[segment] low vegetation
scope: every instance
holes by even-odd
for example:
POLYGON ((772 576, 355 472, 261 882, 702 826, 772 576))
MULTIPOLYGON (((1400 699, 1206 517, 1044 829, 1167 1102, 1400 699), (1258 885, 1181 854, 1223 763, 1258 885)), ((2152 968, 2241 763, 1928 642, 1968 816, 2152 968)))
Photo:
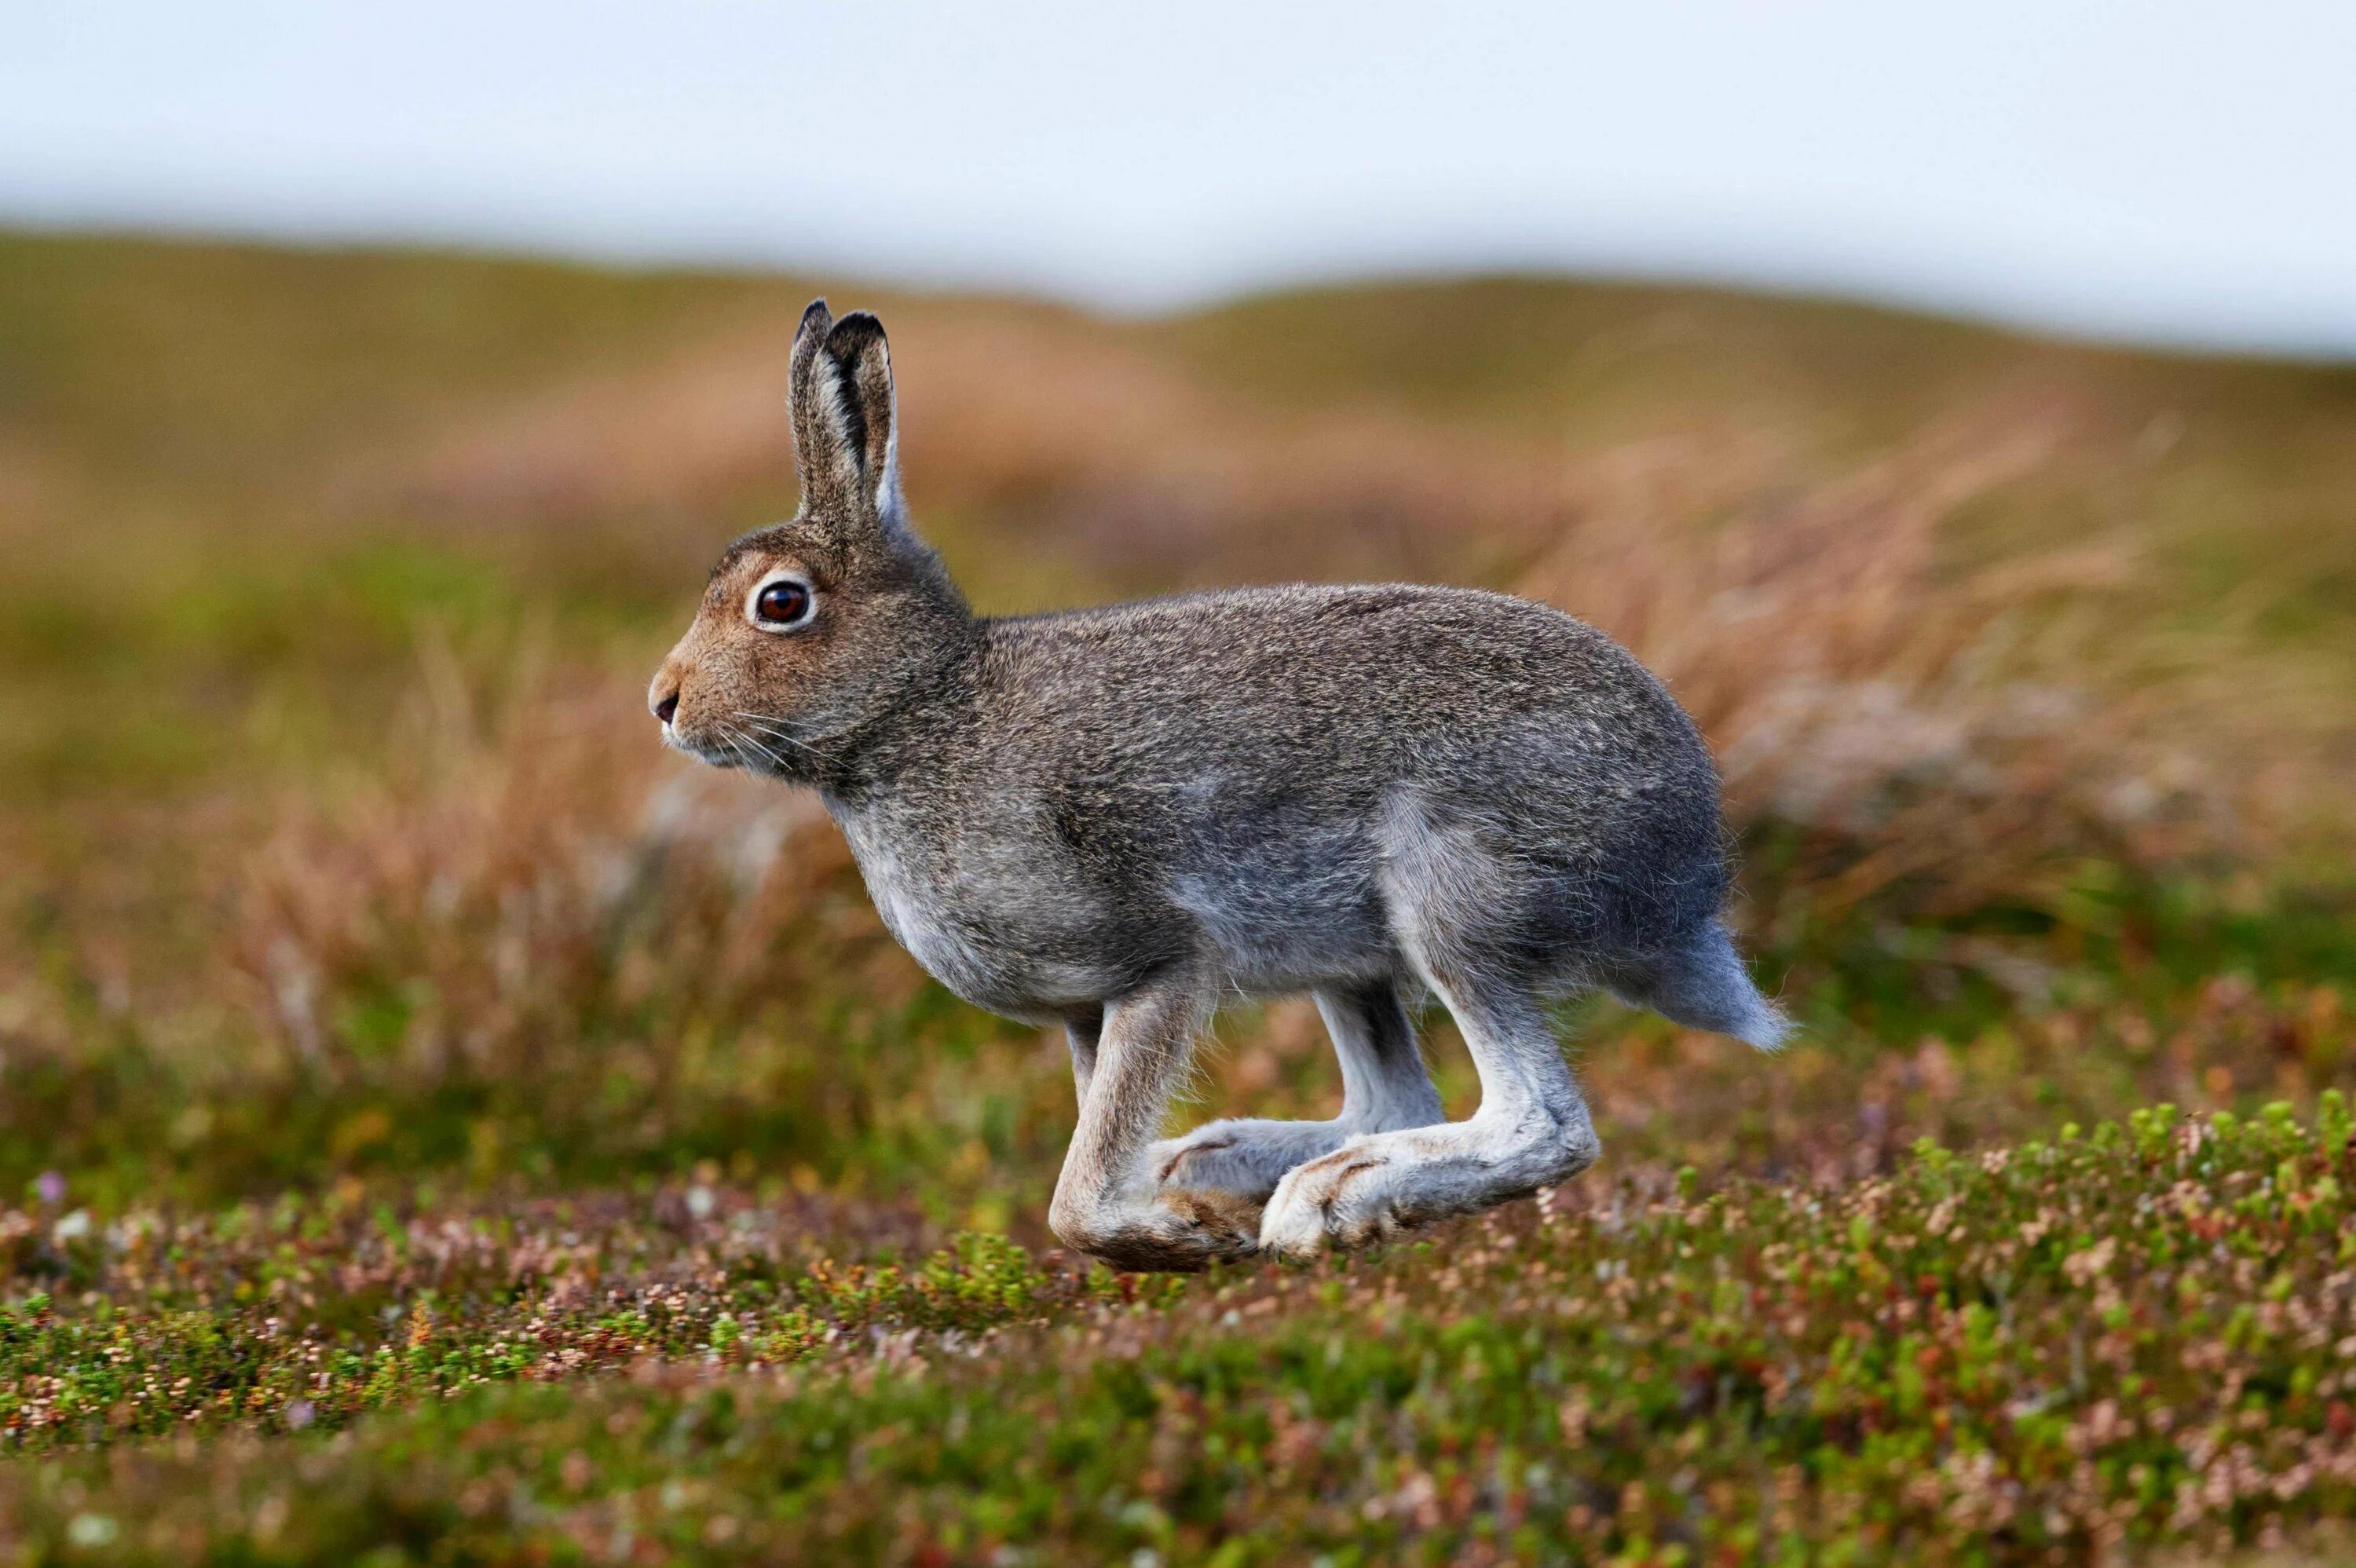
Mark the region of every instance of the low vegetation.
POLYGON ((1693 1173, 1547 1194, 1522 1213, 1461 1225, 1370 1260, 1157 1282, 1038 1262, 1002 1238, 973 1234, 911 1266, 798 1260, 774 1209, 702 1189, 589 1211, 394 1216, 290 1203, 176 1226, 149 1216, 13 1234, 17 1259, 87 1283, 70 1313, 37 1294, 0 1317, 9 1443, 27 1458, 0 1475, 0 1502, 26 1534, 161 1560, 356 1561, 431 1541, 440 1558, 713 1559, 1101 1562, 1139 1553, 1232 1563, 1401 1556, 1431 1561, 1967 1561, 2272 1538, 2356 1506, 2356 1177, 2346 1101, 2330 1091, 2310 1127, 2278 1103, 2253 1119, 2180 1120, 2174 1107, 1966 1157, 1925 1141, 1889 1173, 1826 1188, 1737 1180, 1703 1193, 1693 1173), (170 1435, 133 1456, 88 1456, 91 1445, 170 1435))
MULTIPOLYGON (((1712 736, 1740 845, 1745 944, 1804 1028, 1775 1060, 1599 1003, 1564 1017, 1605 1138, 1605 1163, 1570 1189, 1360 1259, 1149 1281, 1064 1258, 1039 1225, 1073 1110, 1063 1043, 960 1007, 918 974, 877 924, 839 838, 810 802, 664 757, 638 695, 722 539, 792 506, 780 366, 807 282, 593 272, 506 262, 0 236, 0 1541, 25 1561, 520 1561, 1987 1563, 2329 1556, 2356 1493, 2348 1093, 2356 1091, 2356 905, 2344 811, 2356 741, 2356 377, 2344 370, 2144 357, 1798 301, 1513 281, 1311 293, 1132 325, 991 300, 873 297, 894 328, 916 513, 989 609, 1266 578, 1416 576, 1518 589, 1594 619, 1660 669, 1712 736)), ((1196 1110, 1326 1115, 1339 1086, 1312 1010, 1280 1002, 1223 1019, 1196 1110)), ((1429 1048, 1452 1108, 1476 1086, 1437 1014, 1429 1048)))

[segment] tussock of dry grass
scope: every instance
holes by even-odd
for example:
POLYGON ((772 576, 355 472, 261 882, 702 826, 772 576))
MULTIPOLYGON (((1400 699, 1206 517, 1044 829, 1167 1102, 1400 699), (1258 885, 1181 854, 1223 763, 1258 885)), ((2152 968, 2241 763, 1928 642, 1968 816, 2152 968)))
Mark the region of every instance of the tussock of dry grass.
POLYGON ((357 781, 323 803, 298 802, 251 866, 233 939, 240 967, 253 979, 284 1038, 300 1058, 332 1073, 357 1069, 319 1016, 323 999, 370 983, 423 985, 422 1005, 390 1047, 429 1072, 443 1063, 487 1076, 525 1069, 516 1051, 560 1050, 585 1009, 643 1008, 659 987, 689 985, 708 1003, 737 1015, 798 990, 797 955, 780 950, 816 895, 849 864, 810 799, 752 786, 747 780, 675 767, 644 744, 643 725, 615 722, 618 693, 609 687, 563 696, 530 684, 507 697, 509 711, 489 742, 458 712, 413 720, 413 746, 392 779, 357 781))
MULTIPOLYGON (((1834 896, 1850 898, 1905 875, 1962 877, 1950 903, 1983 899, 2023 861, 2074 847, 2153 857, 2216 845, 2237 812, 2240 770, 2199 754, 2197 733, 2224 731, 2229 695, 2184 684, 2136 690, 2099 623, 2103 597, 2151 571, 2128 530, 1958 571, 1946 533, 1953 519, 2060 470, 2134 465, 2082 398, 2040 388, 1999 388, 1868 458, 1827 469, 1764 431, 1735 428, 1561 452, 1366 407, 1270 418, 1196 374, 1056 316, 956 318, 917 309, 900 336, 910 475, 920 505, 1004 514, 1042 550, 1078 556, 1099 580, 1188 583, 1365 571, 1456 575, 1472 562, 1506 585, 1571 609, 1633 645, 1694 709, 1724 758, 1739 814, 1944 846, 1940 863, 1877 859, 1834 896), (1959 835, 1922 832, 1944 812, 1965 826, 1959 835)), ((557 404, 475 418, 423 463, 423 495, 462 509, 577 512, 693 505, 784 469, 776 341, 735 337, 645 377, 571 389, 557 404)))
POLYGON ((1712 739, 1738 824, 1782 823, 1804 830, 1820 851, 1805 876, 1817 907, 1833 911, 1904 884, 1925 912, 1958 913, 2001 899, 2033 899, 2058 868, 2084 856, 2152 864, 2228 847, 2240 802, 2223 761, 2181 745, 2180 695, 2146 689, 2136 702, 2111 699, 2100 645, 2033 648, 2039 621, 2067 597, 2101 596, 2138 568, 2132 544, 2124 538, 1959 574, 1943 559, 1942 527, 1954 515, 2051 464, 2074 434, 2067 410, 2034 404, 1994 407, 1924 431, 1901 449, 1818 486, 1733 499, 1709 525, 1693 526, 1709 499, 1686 494, 1674 455, 1633 453, 1607 501, 1565 532, 1521 582, 1525 590, 1576 611, 1622 639, 1673 688, 1712 739))
MULTIPOLYGON (((2088 857, 2157 865, 2233 848, 2252 818, 2238 771, 2195 741, 2204 712, 2190 692, 2147 688, 2123 699, 2096 634, 2053 621, 2057 603, 2102 596, 2142 569, 2124 536, 1957 574, 1944 555, 1941 530, 1953 516, 2051 466, 2083 433, 2066 405, 2004 400, 1932 427, 1898 450, 1819 482, 1794 484, 1774 453, 1677 442, 1613 450, 1574 464, 1349 414, 1273 432, 1227 415, 1208 391, 1108 352, 1088 357, 1004 328, 926 332, 915 333, 934 379, 911 397, 913 462, 961 505, 1027 508, 1079 524, 1098 556, 1138 548, 1136 514, 1155 514, 1145 547, 1232 562, 1234 539, 1287 531, 1290 549, 1360 532, 1369 506, 1430 553, 1465 549, 1465 536, 1506 542, 1525 559, 1511 585, 1579 613, 1632 645, 1696 713, 1722 759, 1738 827, 1796 827, 1817 850, 1807 872, 1812 900, 1834 911, 1902 885, 1919 908, 1944 914, 2046 893, 2054 876, 2088 857), (994 390, 1008 375, 1049 395, 1010 400, 994 390)), ((622 391, 604 388, 566 420, 486 427, 485 450, 567 471, 547 494, 617 505, 648 494, 652 468, 679 496, 713 480, 692 448, 658 463, 659 432, 704 401, 658 378, 622 391), (607 429, 604 415, 651 400, 661 412, 642 447, 607 429)), ((538 802, 535 821, 645 815, 680 789, 628 763, 602 768, 577 802, 538 802), (621 774, 637 779, 642 805, 603 795, 621 774)), ((773 365, 765 351, 701 365, 689 385, 766 386, 773 365)), ((456 482, 456 493, 495 505, 502 481, 483 474, 456 482)), ((618 758, 633 748, 629 720, 615 720, 607 741, 618 758)), ((631 705, 617 688, 603 699, 618 713, 631 705)))

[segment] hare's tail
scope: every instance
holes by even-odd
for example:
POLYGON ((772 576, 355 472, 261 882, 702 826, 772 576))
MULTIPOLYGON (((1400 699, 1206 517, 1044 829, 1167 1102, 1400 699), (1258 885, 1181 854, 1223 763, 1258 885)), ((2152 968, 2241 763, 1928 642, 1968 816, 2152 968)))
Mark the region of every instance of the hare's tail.
POLYGON ((1651 1009, 1684 1026, 1730 1035, 1765 1051, 1783 1045, 1794 1027, 1779 1008, 1753 983, 1723 923, 1713 920, 1684 945, 1639 965, 1616 969, 1608 987, 1624 1001, 1651 1009))

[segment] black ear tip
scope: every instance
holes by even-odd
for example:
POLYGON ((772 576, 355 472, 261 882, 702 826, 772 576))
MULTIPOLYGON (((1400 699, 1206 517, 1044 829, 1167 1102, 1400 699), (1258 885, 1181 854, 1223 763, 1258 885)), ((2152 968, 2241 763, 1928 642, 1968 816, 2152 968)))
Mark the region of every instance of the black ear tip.
POLYGON ((826 299, 821 296, 815 299, 807 306, 800 322, 799 330, 804 331, 815 330, 821 334, 827 332, 832 320, 826 299))
POLYGON ((827 339, 829 348, 840 357, 853 358, 869 345, 885 343, 885 335, 880 320, 873 314, 864 311, 854 311, 835 321, 827 339))

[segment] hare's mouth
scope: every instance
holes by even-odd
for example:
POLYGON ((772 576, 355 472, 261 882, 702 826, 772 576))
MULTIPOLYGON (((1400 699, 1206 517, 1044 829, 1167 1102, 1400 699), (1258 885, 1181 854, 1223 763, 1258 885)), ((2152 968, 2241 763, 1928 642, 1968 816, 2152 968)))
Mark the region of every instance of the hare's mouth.
POLYGON ((712 766, 723 768, 739 768, 747 766, 746 756, 739 750, 732 750, 719 736, 701 731, 683 731, 676 723, 665 722, 661 727, 661 739, 666 747, 712 766))
POLYGON ((743 721, 722 721, 701 726, 692 734, 681 734, 675 726, 665 726, 665 742, 712 766, 777 775, 794 774, 793 758, 807 748, 775 722, 747 715, 743 721))

